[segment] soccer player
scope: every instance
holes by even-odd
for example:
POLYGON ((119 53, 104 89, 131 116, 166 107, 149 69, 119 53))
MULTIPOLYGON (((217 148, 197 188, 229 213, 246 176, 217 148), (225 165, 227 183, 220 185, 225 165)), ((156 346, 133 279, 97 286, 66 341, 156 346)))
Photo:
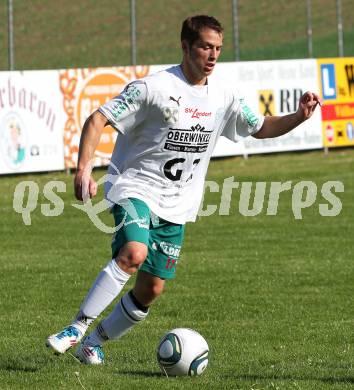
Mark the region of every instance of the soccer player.
POLYGON ((174 278, 183 239, 185 222, 195 221, 202 197, 204 181, 211 154, 217 140, 221 135, 236 142, 243 138, 251 135, 257 138, 277 137, 290 131, 304 121, 310 118, 320 101, 318 94, 307 92, 301 97, 298 110, 290 115, 266 117, 253 113, 236 91, 229 87, 216 83, 211 75, 221 52, 223 40, 223 28, 214 17, 200 15, 186 18, 182 25, 181 42, 183 56, 181 64, 130 83, 121 94, 103 105, 88 118, 84 124, 81 137, 77 170, 74 183, 76 199, 83 200, 96 195, 97 186, 88 169, 104 127, 109 124, 119 132, 108 172, 110 179, 105 189, 106 197, 111 203, 116 229, 112 242, 112 258, 95 280, 72 323, 59 332, 48 337, 46 344, 60 354, 81 341, 75 355, 85 364, 101 364, 104 360, 102 345, 108 340, 118 339, 138 323, 145 319, 154 300, 162 293, 166 280, 174 278), (137 272, 134 288, 123 295, 111 313, 99 323, 89 335, 83 337, 91 324, 119 294, 131 276, 137 272))

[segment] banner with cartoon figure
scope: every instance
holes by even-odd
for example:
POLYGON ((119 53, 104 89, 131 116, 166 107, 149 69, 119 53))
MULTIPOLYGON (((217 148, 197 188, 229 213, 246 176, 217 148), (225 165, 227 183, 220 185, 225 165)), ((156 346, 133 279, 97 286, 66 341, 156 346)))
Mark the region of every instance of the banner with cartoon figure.
POLYGON ((329 147, 350 146, 354 146, 354 57, 347 57, 345 58, 326 58, 318 60, 318 66, 320 78, 321 96, 323 100, 322 113, 322 128, 323 132, 324 146, 329 147))
POLYGON ((61 170, 64 170, 63 147, 63 116, 57 71, 27 71, 17 72, 0 72, 0 174, 61 170))
MULTIPOLYGON (((140 66, 138 67, 123 67, 101 68, 74 69, 60 70, 60 88, 62 95, 62 103, 65 113, 64 136, 64 146, 65 168, 76 168, 79 146, 79 142, 82 128, 87 117, 99 107, 113 97, 117 95, 122 91, 126 84, 135 79, 143 77, 149 73, 149 66, 140 66)), ((108 165, 114 146, 117 136, 117 131, 110 126, 105 127, 95 154, 95 166, 108 165)))

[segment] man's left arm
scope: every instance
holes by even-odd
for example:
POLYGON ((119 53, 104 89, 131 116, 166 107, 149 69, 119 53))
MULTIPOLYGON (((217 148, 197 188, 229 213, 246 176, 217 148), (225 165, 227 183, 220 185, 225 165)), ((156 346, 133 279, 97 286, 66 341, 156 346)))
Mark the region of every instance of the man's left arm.
POLYGON ((300 99, 298 110, 294 113, 282 116, 267 116, 264 118, 264 122, 261 128, 257 133, 253 134, 253 137, 260 139, 267 138, 272 138, 280 136, 287 133, 311 117, 316 109, 317 105, 321 105, 320 97, 315 93, 309 92, 305 92, 300 99))

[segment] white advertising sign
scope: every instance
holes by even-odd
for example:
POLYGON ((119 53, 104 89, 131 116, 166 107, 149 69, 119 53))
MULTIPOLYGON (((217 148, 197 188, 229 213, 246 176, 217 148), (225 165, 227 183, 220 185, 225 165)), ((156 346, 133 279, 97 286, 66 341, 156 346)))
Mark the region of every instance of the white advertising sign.
MULTIPOLYGON (((84 104, 98 105, 110 97, 97 93, 119 84, 122 88, 127 81, 165 69, 171 65, 158 65, 147 67, 125 67, 103 71, 96 70, 30 71, 0 72, 0 174, 61 170, 76 166, 79 135, 84 118, 78 119, 78 112, 83 112, 84 104), (86 75, 85 89, 80 90, 79 75, 86 75)), ((308 60, 295 60, 219 63, 211 76, 218 83, 227 84, 242 94, 251 109, 265 115, 284 115, 296 111, 299 98, 305 90, 318 91, 317 60, 308 60)), ((218 141, 212 156, 225 156, 322 148, 323 144, 320 110, 318 108, 312 118, 287 135, 272 139, 258 140, 250 137, 236 144, 222 137, 218 141)), ((111 156, 114 140, 108 133, 103 136, 99 151, 103 156, 111 156)))
MULTIPOLYGON (((292 60, 226 63, 221 63, 216 66, 213 76, 223 82, 235 87, 245 98, 251 109, 264 115, 284 115, 297 111, 299 97, 306 91, 318 92, 318 85, 317 64, 316 60, 292 60)), ((323 148, 323 142, 321 128, 321 115, 319 107, 311 119, 305 122, 289 133, 283 136, 270 139, 260 140, 250 137, 245 139, 242 146, 238 145, 233 148, 235 154, 249 154, 323 148)), ((215 150, 214 155, 223 155, 223 149, 228 156, 232 148, 230 144, 221 138, 215 150)))
POLYGON ((47 171, 64 169, 63 141, 63 109, 60 92, 58 71, 17 71, 15 72, 0 72, 0 174, 47 171))

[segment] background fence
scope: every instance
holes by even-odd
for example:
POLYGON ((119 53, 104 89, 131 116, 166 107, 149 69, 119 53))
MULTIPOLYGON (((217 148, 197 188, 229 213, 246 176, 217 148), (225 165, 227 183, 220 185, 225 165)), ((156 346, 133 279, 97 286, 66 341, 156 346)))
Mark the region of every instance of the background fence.
POLYGON ((341 7, 343 38, 343 56, 354 56, 354 11, 353 0, 302 0, 298 1, 244 0, 205 1, 155 0, 148 1, 138 0, 75 0, 49 1, 1 0, 0 8, 0 70, 10 70, 8 19, 8 6, 12 3, 13 13, 13 59, 14 69, 50 69, 97 66, 131 65, 135 60, 137 64, 153 64, 176 63, 180 61, 180 50, 179 37, 181 22, 189 15, 199 13, 211 14, 218 18, 225 26, 225 40, 222 61, 231 61, 236 59, 234 36, 235 4, 237 11, 238 51, 240 60, 251 60, 320 57, 333 57, 339 55, 337 13, 338 3, 341 7), (132 56, 131 5, 135 2, 136 47, 134 59, 132 56), (313 38, 309 41, 309 20, 313 38))

